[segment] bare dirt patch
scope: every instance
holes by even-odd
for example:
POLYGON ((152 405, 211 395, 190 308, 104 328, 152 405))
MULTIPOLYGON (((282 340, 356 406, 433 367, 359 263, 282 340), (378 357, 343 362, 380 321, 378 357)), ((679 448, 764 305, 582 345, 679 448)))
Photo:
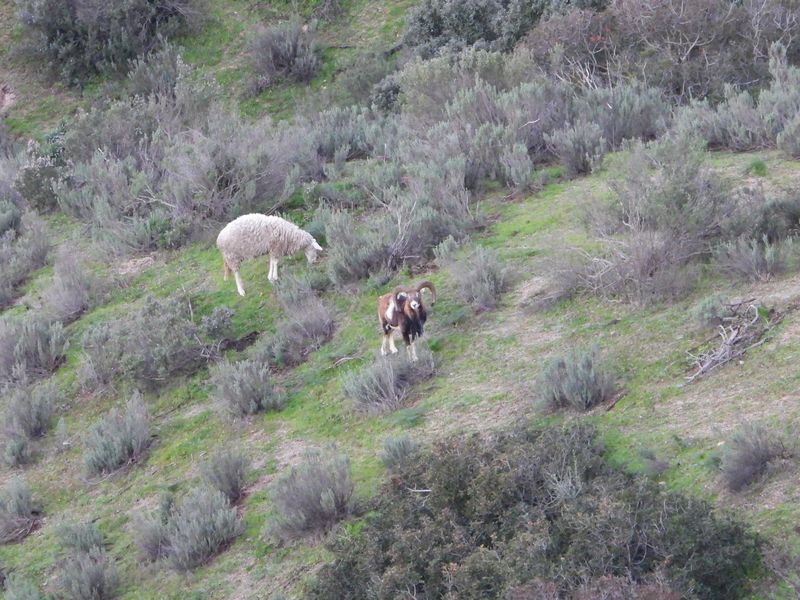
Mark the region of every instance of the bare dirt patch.
POLYGON ((126 260, 117 267, 117 273, 122 276, 129 276, 133 277, 138 275, 147 269, 155 265, 155 260, 153 256, 142 257, 126 260))

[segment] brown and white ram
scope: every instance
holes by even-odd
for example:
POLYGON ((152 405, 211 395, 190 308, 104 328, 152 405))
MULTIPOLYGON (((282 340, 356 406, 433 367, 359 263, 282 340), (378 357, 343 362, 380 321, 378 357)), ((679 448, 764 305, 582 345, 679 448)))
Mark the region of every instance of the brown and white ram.
POLYGON ((423 281, 415 287, 398 286, 390 293, 378 297, 378 315, 383 337, 381 349, 381 354, 385 356, 389 352, 396 353, 397 349, 394 343, 394 333, 399 332, 402 336, 411 360, 416 361, 417 357, 415 346, 416 339, 422 336, 424 325, 427 319, 427 313, 423 303, 422 290, 427 288, 432 293, 431 306, 436 302, 436 289, 430 281, 423 281))

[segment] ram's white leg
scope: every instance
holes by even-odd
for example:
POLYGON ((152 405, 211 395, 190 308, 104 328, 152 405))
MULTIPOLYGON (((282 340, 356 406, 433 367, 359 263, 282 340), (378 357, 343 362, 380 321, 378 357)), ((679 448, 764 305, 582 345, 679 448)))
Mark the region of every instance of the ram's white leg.
POLYGON ((234 276, 236 283, 238 293, 242 296, 245 296, 245 292, 240 274, 238 270, 234 270, 234 276))
POLYGON ((394 338, 394 336, 395 335, 391 334, 387 337, 389 337, 389 342, 390 350, 392 354, 396 354, 398 351, 395 345, 394 338))
POLYGON ((386 357, 387 353, 387 349, 389 336, 385 335, 384 334, 381 346, 381 355, 386 357))
POLYGON ((408 348, 409 353, 411 361, 417 361, 418 359, 416 351, 415 342, 412 341, 408 348))

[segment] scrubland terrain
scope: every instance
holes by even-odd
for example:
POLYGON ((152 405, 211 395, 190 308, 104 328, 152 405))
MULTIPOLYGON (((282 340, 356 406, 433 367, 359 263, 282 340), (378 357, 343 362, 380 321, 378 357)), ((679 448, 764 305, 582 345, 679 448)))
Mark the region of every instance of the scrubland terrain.
POLYGON ((515 0, 325 0, 297 2, 126 0, 104 9, 92 2, 0 1, 0 566, 5 598, 796 598, 800 590, 798 357, 800 350, 800 118, 800 22, 795 1, 515 0), (281 259, 279 281, 270 285, 266 256, 243 264, 244 297, 226 280, 214 238, 225 223, 248 211, 281 215, 311 232, 326 250, 313 266, 301 254, 281 259), (437 289, 415 363, 404 352, 381 358, 375 299, 396 287, 429 280, 437 289))

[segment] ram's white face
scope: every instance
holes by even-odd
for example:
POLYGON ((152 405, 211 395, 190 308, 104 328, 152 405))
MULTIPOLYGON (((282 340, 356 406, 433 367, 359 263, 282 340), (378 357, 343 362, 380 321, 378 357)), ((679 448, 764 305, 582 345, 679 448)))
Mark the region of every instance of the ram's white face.
POLYGON ((416 291, 409 294, 402 292, 397 295, 398 300, 404 300, 408 303, 412 310, 416 311, 420 308, 422 300, 420 292, 416 291))

